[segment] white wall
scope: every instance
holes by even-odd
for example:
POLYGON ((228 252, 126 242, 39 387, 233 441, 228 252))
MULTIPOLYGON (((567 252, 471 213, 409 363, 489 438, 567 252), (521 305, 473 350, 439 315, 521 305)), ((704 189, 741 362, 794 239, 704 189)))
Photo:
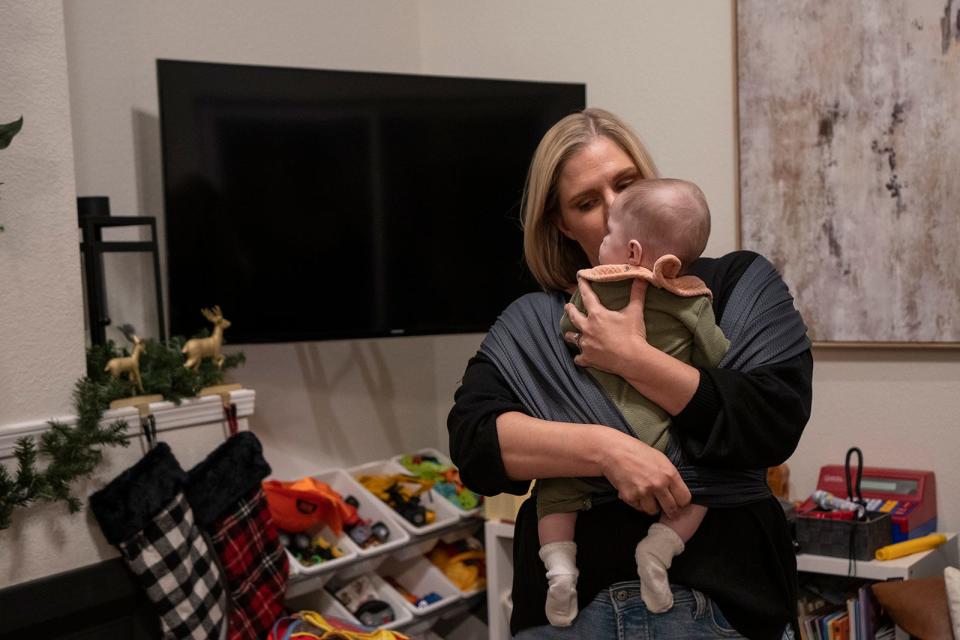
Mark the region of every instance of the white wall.
MULTIPOLYGON (((589 103, 619 112, 640 131, 665 175, 689 177, 703 186, 714 212, 714 232, 707 253, 721 254, 736 247, 736 149, 733 3, 542 0, 506 1, 426 0, 403 2, 293 0, 268 8, 253 0, 226 2, 89 0, 66 4, 65 18, 77 191, 82 195, 110 194, 115 213, 162 213, 154 60, 158 57, 296 66, 587 82, 589 103)), ((319 466, 356 463, 420 445, 447 445, 443 423, 455 385, 480 335, 245 347, 249 364, 235 377, 258 391, 257 416, 252 420, 278 476, 292 477, 319 466)), ((960 529, 960 512, 946 496, 960 488, 960 473, 950 454, 957 449, 958 352, 817 350, 814 414, 798 453, 792 458, 795 497, 810 493, 820 464, 840 462, 848 444, 862 446, 868 464, 936 468, 941 484, 942 529, 960 529)), ((16 269, 36 260, 36 278, 1 270, 3 301, 16 300, 15 317, 2 316, 4 346, 23 340, 35 346, 0 364, 0 422, 40 417, 67 409, 70 386, 82 367, 82 320, 76 301, 79 279, 72 205, 64 193, 56 216, 48 203, 25 201, 13 216, 15 174, 7 171, 19 142, 28 147, 27 129, 0 158, 0 220, 8 225, 0 260, 7 260, 14 221, 31 214, 45 240, 71 234, 54 255, 64 266, 46 265, 40 246, 17 254, 16 269), (4 413, 15 372, 27 368, 32 356, 70 364, 61 382, 44 384, 44 396, 15 416, 4 413), (71 312, 53 339, 42 342, 31 326, 46 316, 29 301, 37 296, 71 312)), ((92 532, 83 534, 98 551, 49 559, 47 530, 72 535, 72 521, 53 508, 18 513, 32 523, 16 535, 17 567, 0 567, 0 582, 11 576, 17 580, 91 561, 108 551, 92 532)), ((23 1, 0 27, 0 53, 27 77, 63 75, 62 56, 28 55, 19 42, 24 26, 38 23, 51 39, 60 16, 48 5, 23 1)), ((151 327, 149 271, 136 262, 110 266, 111 310, 116 321, 151 327)), ((65 118, 65 99, 41 94, 21 108, 15 94, 27 96, 37 88, 24 79, 0 96, 0 114, 56 110, 65 118)), ((69 145, 49 145, 29 162, 69 161, 69 145)), ((123 465, 113 460, 100 476, 107 478, 123 465)), ((70 131, 65 122, 42 131, 70 131)), ((6 549, 11 537, 0 537, 0 548, 6 549)), ((34 176, 32 184, 52 184, 34 176)))
POLYGON ((708 255, 723 254, 736 246, 733 218, 736 205, 736 161, 733 17, 732 2, 662 1, 649 2, 550 0, 490 0, 480 3, 463 0, 422 0, 420 14, 421 66, 423 73, 587 83, 587 105, 605 107, 627 120, 639 132, 663 175, 691 179, 704 190, 716 220, 707 250, 708 255))
POLYGON ((68 413, 71 387, 84 370, 83 304, 80 289, 79 256, 73 170, 73 149, 70 123, 63 12, 60 2, 18 0, 4 3, 0 31, 0 122, 10 122, 23 114, 25 126, 8 148, 0 152, 0 224, 6 227, 0 238, 0 425, 68 413))

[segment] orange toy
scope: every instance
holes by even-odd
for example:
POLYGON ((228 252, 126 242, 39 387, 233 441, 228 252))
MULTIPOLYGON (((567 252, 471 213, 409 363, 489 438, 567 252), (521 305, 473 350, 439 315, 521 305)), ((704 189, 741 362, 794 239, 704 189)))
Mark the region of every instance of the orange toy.
POLYGON ((349 523, 358 520, 356 508, 345 502, 341 496, 328 485, 310 476, 291 482, 283 482, 275 480, 265 481, 262 484, 273 520, 279 529, 294 533, 303 532, 319 524, 328 525, 337 535, 341 534, 345 523, 349 523))

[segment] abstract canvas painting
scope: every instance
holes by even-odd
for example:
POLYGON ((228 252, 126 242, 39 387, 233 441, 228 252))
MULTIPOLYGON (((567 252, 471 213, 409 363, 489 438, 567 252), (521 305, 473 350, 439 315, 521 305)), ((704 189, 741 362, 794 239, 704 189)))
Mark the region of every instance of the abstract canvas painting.
POLYGON ((960 345, 960 0, 842 0, 793 0, 786 2, 739 0, 737 6, 741 244, 768 257, 785 277, 815 341, 826 343, 936 343, 946 347, 960 345))

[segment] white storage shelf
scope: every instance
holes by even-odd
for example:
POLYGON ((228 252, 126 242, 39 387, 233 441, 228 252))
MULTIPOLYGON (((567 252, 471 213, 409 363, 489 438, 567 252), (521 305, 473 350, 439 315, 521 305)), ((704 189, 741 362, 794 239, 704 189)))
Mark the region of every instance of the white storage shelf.
MULTIPOLYGON (((396 629, 420 638, 440 619, 454 619, 472 608, 483 597, 483 592, 461 593, 451 584, 445 589, 438 589, 436 583, 448 582, 445 576, 424 557, 441 539, 450 542, 473 536, 485 522, 481 517, 464 517, 439 494, 427 497, 429 507, 437 506, 437 521, 426 527, 414 527, 355 481, 354 476, 363 473, 406 473, 406 469, 391 461, 383 461, 345 470, 337 469, 315 474, 317 479, 328 484, 342 496, 355 495, 360 502, 360 516, 366 520, 382 521, 390 527, 391 535, 388 543, 360 550, 345 534, 337 541, 345 552, 348 548, 354 555, 318 565, 311 570, 291 564, 298 571, 290 575, 286 594, 289 605, 295 610, 311 609, 343 617, 342 607, 338 608, 324 588, 332 584, 342 584, 359 575, 369 575, 394 596, 403 612, 398 612, 399 619, 386 627, 396 629), (421 586, 433 585, 429 590, 437 591, 444 598, 441 602, 417 612, 376 574, 385 574, 388 568, 404 573, 404 579, 413 581, 408 586, 414 593, 421 586)), ((327 532, 328 541, 335 539, 331 532, 327 532)))
MULTIPOLYGON (((958 554, 957 533, 946 534, 948 542, 935 549, 888 561, 856 561, 855 577, 872 580, 907 579, 920 578, 942 574, 944 568, 948 566, 958 566, 958 554)), ((847 558, 832 557, 806 554, 797 554, 798 571, 812 573, 844 576, 848 575, 849 562, 847 558)))
POLYGON ((490 640, 498 640, 511 637, 509 623, 512 610, 513 544, 514 524, 492 521, 487 521, 485 525, 485 546, 487 569, 487 603, 489 636, 490 640))
MULTIPOLYGON (((944 544, 934 549, 887 561, 856 561, 853 577, 869 580, 913 579, 941 575, 947 566, 960 567, 958 560, 958 545, 957 534, 949 533, 944 544)), ((850 563, 848 559, 808 554, 797 554, 797 567, 800 572, 842 576, 849 576, 850 563)), ((907 640, 910 636, 898 627, 895 631, 896 640, 907 640)))

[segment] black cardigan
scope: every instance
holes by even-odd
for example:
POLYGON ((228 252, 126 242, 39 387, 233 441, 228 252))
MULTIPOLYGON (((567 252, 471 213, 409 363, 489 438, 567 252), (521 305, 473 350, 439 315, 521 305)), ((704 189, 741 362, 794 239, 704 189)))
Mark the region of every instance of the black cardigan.
MULTIPOLYGON (((783 511, 775 499, 726 509, 713 508, 670 570, 670 581, 705 592, 740 633, 751 638, 781 638, 784 627, 795 619, 797 583, 795 555, 783 511)), ((758 468, 779 465, 793 453, 810 414, 813 360, 809 350, 789 360, 743 372, 721 369, 702 369, 698 388, 686 408, 671 421, 692 463, 737 468, 758 468)), ((530 482, 509 480, 502 463, 495 419, 506 411, 526 412, 491 361, 478 353, 468 364, 448 420, 451 455, 466 485, 485 496, 505 492, 522 496, 530 482)), ((577 524, 579 607, 584 608, 601 590, 616 582, 637 579, 633 549, 654 519, 617 500, 580 513, 577 524)), ((544 607, 547 586, 544 566, 540 560, 535 503, 528 499, 519 512, 515 530, 512 633, 547 623, 544 607)), ((719 319, 737 281, 757 255, 743 250, 717 259, 701 258, 691 269, 714 292, 714 312, 719 319)))

